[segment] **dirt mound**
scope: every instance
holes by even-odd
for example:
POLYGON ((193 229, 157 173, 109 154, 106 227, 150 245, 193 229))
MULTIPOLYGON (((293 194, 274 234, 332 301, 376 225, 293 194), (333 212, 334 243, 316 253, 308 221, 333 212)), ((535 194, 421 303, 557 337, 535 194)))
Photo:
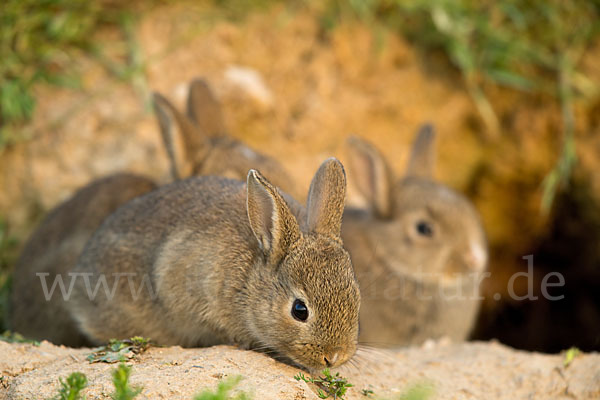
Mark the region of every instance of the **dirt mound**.
MULTIPOLYGON (((362 389, 373 390, 375 398, 397 398, 416 385, 427 385, 433 387, 432 399, 551 399, 596 399, 600 397, 600 353, 578 355, 568 366, 564 365, 565 355, 545 355, 513 350, 497 343, 467 343, 455 344, 442 341, 421 346, 392 351, 386 350, 370 350, 358 355, 356 364, 344 366, 339 370, 354 386, 347 392, 346 399, 365 399, 362 389)), ((140 398, 190 399, 201 390, 215 387, 223 377, 240 375, 244 377, 237 389, 254 394, 254 399, 318 399, 314 385, 296 381, 293 377, 300 371, 262 354, 226 346, 217 346, 203 349, 183 349, 179 347, 151 348, 132 362, 131 385, 144 387, 140 398)), ((0 342, 0 399, 31 399, 48 398, 57 393, 60 378, 76 371, 84 372, 90 384, 85 392, 87 398, 108 398, 112 391, 111 372, 116 365, 99 363, 91 364, 85 359, 90 349, 71 349, 44 342, 38 347, 27 344, 9 344, 0 342)))

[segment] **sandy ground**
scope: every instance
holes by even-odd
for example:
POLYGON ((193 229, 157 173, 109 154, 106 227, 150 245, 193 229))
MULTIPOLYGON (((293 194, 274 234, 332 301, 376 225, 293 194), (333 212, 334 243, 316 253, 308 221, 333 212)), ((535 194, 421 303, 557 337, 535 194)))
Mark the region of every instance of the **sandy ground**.
MULTIPOLYGON (((348 391, 346 399, 365 399, 361 389, 371 389, 378 399, 397 398, 415 385, 430 385, 434 387, 432 399, 600 399, 600 353, 579 355, 565 368, 563 355, 547 355, 517 351, 496 343, 479 342, 454 344, 443 341, 395 351, 385 350, 371 350, 358 356, 356 366, 342 366, 340 371, 355 386, 348 391)), ((239 350, 232 347, 219 346, 205 349, 183 349, 179 347, 152 348, 130 363, 133 367, 131 385, 143 386, 142 394, 137 398, 160 399, 189 399, 203 389, 216 387, 218 381, 226 377, 240 375, 244 378, 237 389, 253 393, 255 399, 317 399, 314 385, 296 381, 293 377, 300 371, 256 352, 239 350)), ((110 372, 115 368, 115 364, 89 363, 84 359, 91 350, 60 347, 44 342, 38 347, 27 344, 8 344, 0 342, 0 399, 32 399, 49 398, 57 392, 60 378, 76 371, 85 373, 90 383, 86 391, 87 398, 108 398, 113 389, 110 372)))

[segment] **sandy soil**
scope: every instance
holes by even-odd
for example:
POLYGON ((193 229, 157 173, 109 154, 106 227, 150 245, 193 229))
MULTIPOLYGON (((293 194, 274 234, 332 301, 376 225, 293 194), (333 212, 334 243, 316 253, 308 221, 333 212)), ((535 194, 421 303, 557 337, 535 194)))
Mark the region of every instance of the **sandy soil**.
MULTIPOLYGON (((395 351, 372 350, 357 357, 356 366, 342 366, 341 371, 355 387, 348 390, 346 400, 365 399, 361 389, 372 389, 377 398, 396 398, 415 385, 433 385, 433 399, 598 399, 600 395, 600 353, 579 355, 565 368, 563 355, 546 355, 516 351, 496 343, 477 343, 451 344, 443 341, 427 343, 423 346, 395 351)), ((216 387, 218 381, 224 377, 240 375, 244 377, 237 389, 253 393, 255 399, 317 399, 314 385, 298 382, 292 378, 300 371, 261 354, 225 346, 201 349, 152 348, 130 363, 133 367, 131 383, 145 388, 139 398, 158 399, 189 399, 203 389, 216 387)), ((48 398, 55 394, 59 386, 58 379, 76 371, 84 372, 90 382, 85 394, 90 398, 108 398, 113 389, 110 376, 114 364, 90 364, 84 360, 90 349, 69 349, 44 342, 38 347, 20 344, 8 344, 0 342, 0 399, 31 399, 48 398)))

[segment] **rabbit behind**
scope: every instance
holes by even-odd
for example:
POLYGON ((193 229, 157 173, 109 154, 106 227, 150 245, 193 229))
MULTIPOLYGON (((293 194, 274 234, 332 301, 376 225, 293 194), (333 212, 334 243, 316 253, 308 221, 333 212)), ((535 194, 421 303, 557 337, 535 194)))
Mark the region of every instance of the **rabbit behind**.
POLYGON ((334 158, 323 163, 313 178, 305 210, 288 197, 288 201, 256 170, 249 171, 246 184, 220 177, 191 178, 170 184, 130 202, 108 218, 88 243, 74 270, 83 278, 77 280, 68 308, 84 334, 92 343, 100 343, 114 337, 147 336, 167 345, 204 346, 222 343, 237 344, 246 348, 261 347, 303 367, 315 369, 342 364, 354 354, 358 332, 359 292, 348 253, 343 249, 340 232, 345 193, 345 176, 342 165, 334 158))
POLYGON ((191 82, 188 95, 186 115, 178 111, 175 106, 159 93, 153 93, 154 105, 162 136, 171 164, 171 173, 173 180, 199 175, 214 175, 244 180, 249 169, 258 168, 277 187, 297 198, 296 188, 293 181, 279 162, 270 157, 255 151, 227 133, 221 106, 205 80, 198 78, 191 82))
POLYGON ((11 329, 35 340, 48 340, 57 344, 80 346, 86 344, 85 338, 78 333, 73 321, 65 308, 65 303, 56 279, 62 279, 65 290, 69 290, 71 278, 68 274, 74 266, 86 243, 105 218, 126 202, 155 188, 155 184, 147 178, 130 174, 119 174, 97 180, 76 192, 72 197, 51 211, 26 243, 14 270, 8 322, 11 329), (48 295, 54 286, 53 295, 47 300, 43 290, 42 281, 46 282, 48 295))
POLYGON ((360 342, 382 345, 399 345, 420 344, 426 339, 448 336, 455 340, 465 340, 474 324, 479 305, 478 287, 487 264, 487 245, 481 221, 473 205, 465 197, 431 178, 435 159, 434 149, 435 135, 432 126, 424 125, 416 137, 405 176, 396 180, 384 157, 369 143, 356 137, 349 140, 351 171, 359 189, 370 205, 370 210, 347 209, 344 215, 342 237, 352 259, 362 293, 360 342))

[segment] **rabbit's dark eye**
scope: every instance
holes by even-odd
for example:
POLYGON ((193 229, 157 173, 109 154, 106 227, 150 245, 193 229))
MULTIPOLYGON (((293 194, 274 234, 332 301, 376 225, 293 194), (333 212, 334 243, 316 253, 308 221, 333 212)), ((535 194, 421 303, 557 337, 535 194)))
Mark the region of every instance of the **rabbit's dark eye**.
POLYGON ((291 313, 293 317, 299 321, 304 322, 307 320, 308 316, 308 309, 305 304, 301 300, 297 299, 293 302, 291 313))
POLYGON ((433 228, 430 223, 429 223, 425 221, 418 221, 416 225, 416 229, 419 235, 426 237, 432 237, 433 235, 433 228))

